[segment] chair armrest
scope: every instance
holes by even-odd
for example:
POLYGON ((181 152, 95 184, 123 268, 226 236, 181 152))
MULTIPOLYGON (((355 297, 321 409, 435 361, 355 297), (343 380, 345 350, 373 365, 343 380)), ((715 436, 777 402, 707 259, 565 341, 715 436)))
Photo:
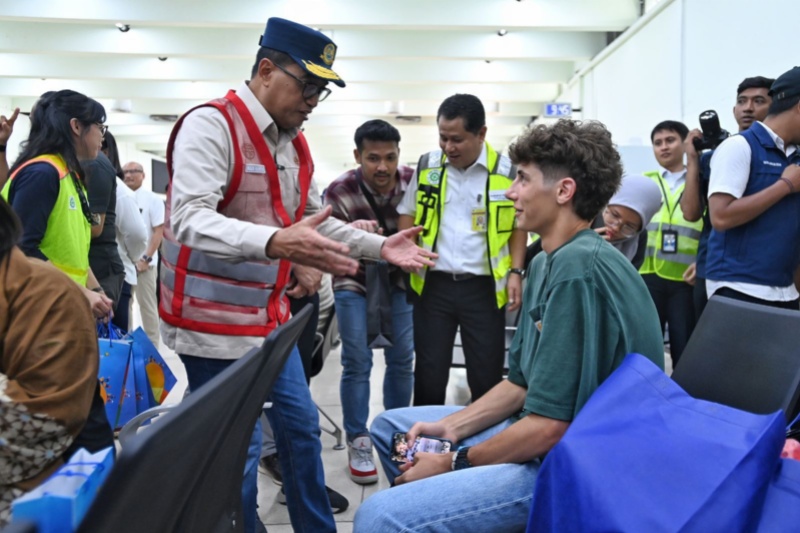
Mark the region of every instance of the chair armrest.
POLYGON ((121 447, 124 447, 126 442, 135 435, 140 427, 146 422, 163 413, 169 412, 178 404, 173 404, 171 405, 162 405, 151 408, 139 414, 126 423, 120 431, 118 435, 121 447))

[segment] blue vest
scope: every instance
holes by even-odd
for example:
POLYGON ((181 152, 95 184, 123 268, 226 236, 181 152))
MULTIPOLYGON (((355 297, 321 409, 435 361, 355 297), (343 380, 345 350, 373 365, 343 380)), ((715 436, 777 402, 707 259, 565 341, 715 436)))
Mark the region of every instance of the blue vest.
MULTIPOLYGON (((708 243, 706 275, 708 280, 739 282, 768 286, 786 287, 793 283, 793 273, 800 259, 800 194, 789 194, 752 221, 726 231, 712 230, 708 243)), ((747 140, 752 152, 750 174, 743 196, 752 195, 774 184, 788 165, 800 163, 800 151, 796 151, 788 158, 776 145, 764 127, 759 123, 755 123, 741 135, 747 140)))

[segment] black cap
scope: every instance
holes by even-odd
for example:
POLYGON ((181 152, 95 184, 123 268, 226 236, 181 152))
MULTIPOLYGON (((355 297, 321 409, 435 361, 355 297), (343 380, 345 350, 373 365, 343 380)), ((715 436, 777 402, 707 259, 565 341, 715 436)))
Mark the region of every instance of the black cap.
POLYGON ((778 77, 772 85, 769 94, 775 101, 779 101, 791 98, 800 95, 800 67, 797 66, 778 77))
POLYGON ((268 19, 265 31, 260 40, 260 46, 276 50, 287 54, 302 68, 314 76, 334 83, 340 87, 345 87, 345 82, 331 68, 335 58, 337 48, 331 39, 324 34, 306 26, 281 18, 273 17, 268 19))

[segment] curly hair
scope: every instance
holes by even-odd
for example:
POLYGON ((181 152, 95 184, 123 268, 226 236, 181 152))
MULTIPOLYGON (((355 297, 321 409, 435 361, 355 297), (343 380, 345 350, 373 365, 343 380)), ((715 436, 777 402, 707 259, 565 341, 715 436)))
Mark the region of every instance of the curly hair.
POLYGON ((509 156, 514 164, 535 164, 542 173, 546 181, 551 182, 570 176, 576 183, 576 190, 573 200, 573 211, 583 220, 591 221, 599 214, 619 187, 623 170, 620 157, 611 138, 611 134, 602 123, 594 121, 578 121, 563 119, 552 125, 538 125, 526 130, 509 148, 509 156))

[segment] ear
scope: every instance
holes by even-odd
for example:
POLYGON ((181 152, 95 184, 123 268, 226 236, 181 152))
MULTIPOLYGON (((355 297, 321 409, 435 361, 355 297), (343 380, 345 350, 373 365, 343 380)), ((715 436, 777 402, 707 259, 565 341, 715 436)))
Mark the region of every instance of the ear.
POLYGON ((574 179, 570 177, 560 179, 556 185, 556 200, 559 205, 565 205, 572 201, 577 190, 577 185, 574 179))
POLYGON ((76 136, 80 137, 83 127, 79 120, 76 118, 71 118, 69 123, 72 131, 76 136))
POLYGON ((256 78, 259 78, 259 82, 267 86, 269 85, 270 76, 276 69, 275 64, 270 60, 264 57, 259 63, 257 71, 256 78))
POLYGON ((483 126, 482 126, 478 133, 478 136, 481 142, 484 142, 487 131, 487 126, 485 125, 483 126))
POLYGON ((362 161, 361 154, 358 149, 359 148, 357 148, 353 150, 353 152, 356 163, 360 165, 362 161))

